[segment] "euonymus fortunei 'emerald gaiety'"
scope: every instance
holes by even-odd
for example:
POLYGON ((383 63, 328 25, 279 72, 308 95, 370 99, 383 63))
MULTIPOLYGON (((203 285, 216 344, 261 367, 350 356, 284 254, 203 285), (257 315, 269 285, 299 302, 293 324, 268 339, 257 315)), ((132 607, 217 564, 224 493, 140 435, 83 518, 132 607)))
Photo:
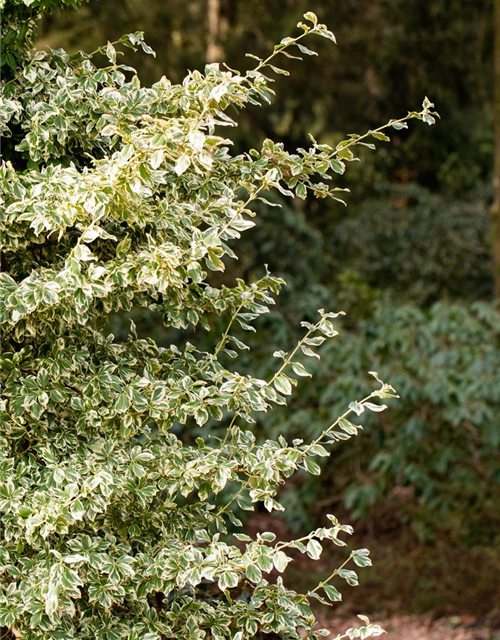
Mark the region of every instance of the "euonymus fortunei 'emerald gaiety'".
MULTIPOLYGON (((263 533, 252 539, 243 533, 234 509, 252 510, 262 503, 269 512, 282 509, 277 490, 296 470, 319 474, 316 458, 329 455, 326 445, 355 436, 360 428, 349 420, 350 415, 385 409, 378 399, 395 395, 374 373, 378 388, 365 399, 346 404, 346 411, 309 442, 279 439, 257 442, 251 427, 255 415, 285 403, 324 341, 336 337, 335 314, 320 310, 316 324, 304 323, 304 338, 288 352, 278 352, 274 376, 261 380, 227 365, 245 346, 232 329, 254 330, 253 322, 269 308, 283 281, 264 271, 261 280, 219 285, 212 275, 236 257, 240 234, 254 225, 251 203, 265 198, 266 191, 276 189, 289 197, 340 197, 332 177, 343 172, 360 145, 373 146, 369 139, 388 140, 384 130, 406 127, 411 118, 433 123, 432 104, 364 135, 352 135, 334 147, 311 140, 311 147, 290 153, 271 139, 242 155, 232 155, 224 130, 237 125, 228 112, 272 100, 270 73, 287 73, 274 65, 279 56, 311 55, 303 40, 316 35, 334 41, 334 35, 309 12, 295 37, 286 37, 268 57, 243 74, 216 64, 188 74, 179 86, 163 78, 150 88, 142 87, 133 69, 119 63, 120 47, 140 48, 151 54, 140 33, 131 34, 90 54, 34 50, 35 22, 40 12, 76 2, 14 0, 4 3, 1 124, 4 158, 0 169, 3 201, 1 299, 3 396, 2 415, 1 508, 3 512, 3 581, 1 621, 5 638, 84 640, 234 639, 318 637, 310 600, 338 601, 342 581, 356 585, 355 568, 370 565, 367 549, 346 551, 344 563, 306 595, 268 578, 271 571, 285 572, 294 552, 318 559, 326 543, 347 547, 344 537, 352 531, 331 515, 328 525, 292 542, 277 541, 274 534, 263 533), (195 345, 160 347, 150 339, 139 339, 132 325, 128 340, 120 343, 104 330, 109 315, 136 307, 150 308, 167 327, 182 329, 198 325, 208 330, 215 314, 227 318, 227 327, 213 353, 202 352, 195 345), (203 438, 204 423, 229 420, 225 439, 203 438), (201 428, 196 442, 183 438, 182 424, 201 428), (95 57, 108 57, 106 66, 96 66, 95 57)), ((383 631, 363 618, 363 627, 346 632, 349 637, 370 637, 383 631)))

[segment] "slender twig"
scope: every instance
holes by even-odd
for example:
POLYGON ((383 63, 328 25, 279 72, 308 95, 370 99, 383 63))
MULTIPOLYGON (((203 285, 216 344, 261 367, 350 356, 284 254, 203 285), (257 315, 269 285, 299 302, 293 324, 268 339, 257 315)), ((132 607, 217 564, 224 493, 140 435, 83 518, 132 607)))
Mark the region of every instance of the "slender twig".
MULTIPOLYGON (((337 427, 340 422, 353 412, 353 408, 350 408, 335 420, 327 429, 323 431, 321 435, 308 445, 305 449, 300 452, 300 456, 304 457, 314 445, 318 444, 325 437, 335 428, 337 427)), ((372 393, 359 402, 363 404, 368 401, 377 395, 374 393, 372 393)))

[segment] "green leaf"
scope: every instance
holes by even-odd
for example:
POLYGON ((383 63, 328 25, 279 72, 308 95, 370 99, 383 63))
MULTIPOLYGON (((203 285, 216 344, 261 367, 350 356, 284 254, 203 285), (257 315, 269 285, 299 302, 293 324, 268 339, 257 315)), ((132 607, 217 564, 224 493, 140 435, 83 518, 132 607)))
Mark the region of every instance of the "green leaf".
POLYGON ((309 452, 312 455, 316 455, 322 457, 326 457, 330 456, 330 454, 322 445, 318 444, 315 444, 310 447, 309 452))
POLYGON ((279 376, 274 380, 274 385, 278 391, 286 395, 290 395, 292 392, 292 386, 289 379, 283 374, 279 376))
POLYGON ((312 376, 305 368, 301 363, 295 362, 291 362, 292 369, 296 375, 298 375, 302 377, 312 377, 312 376))
POLYGON ((114 64, 116 63, 116 51, 113 45, 109 42, 108 41, 106 48, 106 55, 110 61, 114 64))
POLYGON ((342 600, 342 596, 341 594, 334 586, 330 585, 325 585, 324 584, 323 589, 329 600, 334 601, 332 602, 337 602, 342 600))
POLYGON ((407 123, 403 122, 393 122, 391 121, 390 123, 393 128, 397 130, 405 129, 409 128, 408 127, 407 123))
POLYGON ((130 236, 126 236, 123 240, 119 242, 116 248, 116 255, 118 256, 122 255, 126 255, 130 250, 132 244, 132 240, 130 236))
POLYGON ((360 415, 364 412, 364 405, 357 401, 349 403, 349 409, 351 410, 359 416, 360 415))
POLYGON ((347 583, 351 586, 357 586, 359 583, 357 575, 354 571, 346 569, 341 569, 338 571, 338 575, 344 579, 345 579, 347 583))
POLYGON ((161 165, 163 163, 164 157, 164 152, 162 149, 158 149, 151 154, 150 159, 150 163, 152 168, 154 169, 158 169, 161 165))
POLYGON ((309 457, 305 457, 303 461, 305 466, 306 470, 313 475, 320 475, 321 473, 321 469, 319 465, 309 457))
POLYGON ((234 536, 237 539, 241 541, 251 542, 252 540, 252 538, 246 534, 239 533, 235 533, 234 536))
POLYGON ((371 566, 372 562, 369 557, 369 553, 370 553, 368 549, 359 549, 352 552, 352 556, 354 563, 358 566, 362 567, 371 566))
POLYGON ((127 411, 130 407, 130 398, 126 392, 122 392, 119 396, 116 402, 114 407, 115 411, 119 413, 123 413, 127 411))
POLYGON ((259 534, 259 536, 263 541, 268 542, 273 542, 276 538, 276 534, 272 532, 263 532, 259 534))
POLYGON ((89 558, 80 554, 72 554, 74 555, 69 555, 64 557, 63 559, 65 563, 69 564, 73 564, 83 562, 88 562, 89 558))
POLYGON ((257 561, 258 565, 262 571, 266 572, 266 573, 270 572, 273 568, 273 561, 271 557, 267 555, 261 554, 263 555, 258 556, 257 561))
POLYGON ((332 32, 325 28, 320 28, 317 32, 319 35, 331 41, 335 44, 337 43, 335 36, 332 32))
POLYGON ((356 565, 360 567, 363 567, 372 566, 372 562, 370 558, 365 556, 363 556, 353 555, 353 560, 356 565))
POLYGON ((273 557, 273 563, 275 568, 278 572, 282 573, 286 570, 287 566, 292 559, 288 557, 285 553, 281 551, 277 551, 273 557))
POLYGON ((376 138, 378 140, 386 141, 390 141, 390 139, 387 135, 380 132, 379 132, 374 131, 370 132, 372 137, 376 138))
POLYGON ((339 423, 339 427, 348 434, 351 435, 357 435, 358 431, 361 427, 355 425, 346 419, 341 419, 339 423))
POLYGON ((207 250, 208 256, 206 259, 207 265, 211 270, 218 271, 224 271, 225 267, 223 262, 217 255, 213 249, 209 248, 207 250))
POLYGON ((387 409, 387 405, 377 405, 373 403, 369 402, 364 402, 363 405, 365 408, 370 410, 374 412, 381 412, 387 409))
POLYGON ((342 175, 345 171, 345 164, 341 161, 337 159, 334 158, 330 160, 330 165, 333 171, 337 173, 342 175))
POLYGON ((251 582, 256 583, 256 584, 260 582, 262 578, 262 573, 260 568, 256 565, 249 565, 246 570, 246 574, 248 578, 251 582))
POLYGON ((228 571, 224 571, 220 576, 218 582, 218 586, 221 591, 228 589, 234 588, 238 585, 239 579, 238 574, 234 572, 228 571))
POLYGON ((311 539, 307 542, 306 549, 307 555, 314 560, 318 560, 320 557, 323 549, 321 544, 315 539, 311 539))
POLYGON ((71 506, 70 510, 71 514, 75 520, 82 520, 85 514, 85 509, 82 503, 78 498, 77 500, 75 500, 71 506))
POLYGON ((298 43, 296 45, 301 52, 306 55, 313 56, 317 56, 318 54, 314 51, 309 49, 303 45, 302 45, 298 43))
POLYGON ((309 347, 305 345, 301 345, 301 350, 304 354, 305 355, 309 357, 313 357, 319 360, 320 360, 320 356, 309 348, 309 347))
POLYGON ((47 592, 45 596, 45 612, 50 618, 54 615, 58 608, 59 603, 58 598, 58 589, 56 584, 51 582, 48 587, 47 592))
POLYGON ((298 197, 302 199, 306 199, 307 195, 307 187, 301 182, 300 182, 296 185, 295 190, 295 192, 298 197))
POLYGON ((175 173, 179 176, 183 174, 189 167, 191 163, 190 157, 184 154, 185 155, 180 156, 176 162, 174 169, 175 173))

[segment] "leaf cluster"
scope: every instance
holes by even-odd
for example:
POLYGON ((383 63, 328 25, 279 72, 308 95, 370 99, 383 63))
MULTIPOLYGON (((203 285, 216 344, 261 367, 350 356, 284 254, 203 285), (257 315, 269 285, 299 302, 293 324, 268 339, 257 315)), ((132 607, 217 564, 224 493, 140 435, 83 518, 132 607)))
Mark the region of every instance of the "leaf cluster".
MULTIPOLYGON (((1 276, 0 320, 2 324, 2 444, 0 505, 3 515, 1 623, 10 637, 155 640, 170 638, 243 640, 278 633, 292 639, 317 637, 309 600, 336 601, 341 596, 331 580, 357 584, 357 574, 345 565, 369 566, 367 550, 351 550, 341 567, 308 594, 300 594, 265 576, 271 571, 285 572, 291 547, 317 560, 325 542, 347 546, 341 535, 352 531, 330 515, 330 524, 292 542, 275 542, 272 533, 234 540, 230 531, 242 527, 232 508, 282 510, 278 490, 297 469, 319 474, 316 458, 329 456, 323 445, 352 437, 358 431, 348 420, 352 413, 385 409, 371 400, 394 396, 394 390, 375 375, 379 388, 348 407, 308 442, 280 437, 259 442, 251 427, 257 416, 286 403, 298 380, 309 373, 299 357, 318 359, 318 347, 336 336, 336 314, 320 310, 317 322, 304 322, 304 335, 292 349, 275 354, 282 361, 271 376, 258 378, 227 367, 225 358, 234 359, 248 346, 232 333, 235 326, 252 333, 254 320, 268 311, 283 282, 267 273, 257 281, 219 284, 214 276, 236 257, 234 242, 255 223, 251 205, 272 188, 288 196, 338 197, 333 178, 355 159, 354 148, 411 119, 429 120, 429 106, 362 136, 353 135, 335 147, 315 142, 292 153, 268 139, 259 150, 232 156, 230 139, 220 135, 220 129, 237 125, 227 112, 271 100, 273 93, 269 71, 277 71, 274 58, 306 52, 301 40, 308 35, 335 38, 310 12, 297 37, 284 39, 269 56, 244 74, 214 64, 190 73, 176 86, 165 78, 145 89, 132 69, 117 63, 119 45, 139 46, 151 53, 140 34, 132 34, 95 52, 107 55, 109 66, 99 69, 92 60, 94 54, 26 51, 18 74, 3 85, 2 134, 11 141, 10 154, 0 167, 0 185, 5 212, 0 227, 4 267, 1 276), (143 307, 159 315, 167 328, 210 327, 213 316, 224 316, 228 323, 214 349, 207 352, 193 344, 162 346, 138 336, 133 326, 124 344, 103 330, 110 314, 143 307), (184 437, 211 420, 218 422, 229 416, 231 421, 222 440, 184 437)), ((348 637, 379 636, 379 626, 366 624, 348 637)))

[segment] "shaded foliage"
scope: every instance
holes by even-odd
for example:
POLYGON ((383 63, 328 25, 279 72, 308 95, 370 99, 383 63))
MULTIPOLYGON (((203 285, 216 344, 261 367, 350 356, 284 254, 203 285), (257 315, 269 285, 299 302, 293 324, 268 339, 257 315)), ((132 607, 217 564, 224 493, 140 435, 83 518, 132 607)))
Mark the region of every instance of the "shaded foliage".
POLYGON ((303 527, 304 519, 317 517, 317 502, 322 499, 326 505, 342 501, 358 515, 367 515, 381 499, 393 499, 399 488, 405 489, 400 507, 404 521, 409 521, 417 533, 425 538, 443 530, 452 539, 471 545, 486 544, 493 539, 498 528, 500 500, 500 432, 498 428, 500 351, 500 314, 485 303, 467 305, 436 303, 427 312, 411 306, 380 307, 373 317, 357 324, 355 332, 343 333, 343 339, 325 347, 313 381, 304 384, 291 417, 276 412, 265 419, 264 432, 293 434, 316 433, 328 413, 337 411, 347 390, 355 388, 358 395, 366 390, 369 380, 357 373, 372 365, 393 379, 401 398, 393 404, 390 421, 374 413, 361 420, 365 428, 356 446, 336 456, 334 464, 326 463, 321 483, 310 478, 289 495, 287 504, 298 507, 289 511, 291 524, 303 527))
POLYGON ((491 257, 489 247, 490 220, 484 184, 478 192, 460 200, 435 195, 413 183, 408 185, 388 188, 359 206, 353 215, 349 215, 332 229, 332 246, 336 271, 342 270, 343 265, 356 272, 369 285, 392 293, 394 300, 407 300, 424 307, 438 299, 455 299, 476 300, 488 298, 492 290, 491 257))

